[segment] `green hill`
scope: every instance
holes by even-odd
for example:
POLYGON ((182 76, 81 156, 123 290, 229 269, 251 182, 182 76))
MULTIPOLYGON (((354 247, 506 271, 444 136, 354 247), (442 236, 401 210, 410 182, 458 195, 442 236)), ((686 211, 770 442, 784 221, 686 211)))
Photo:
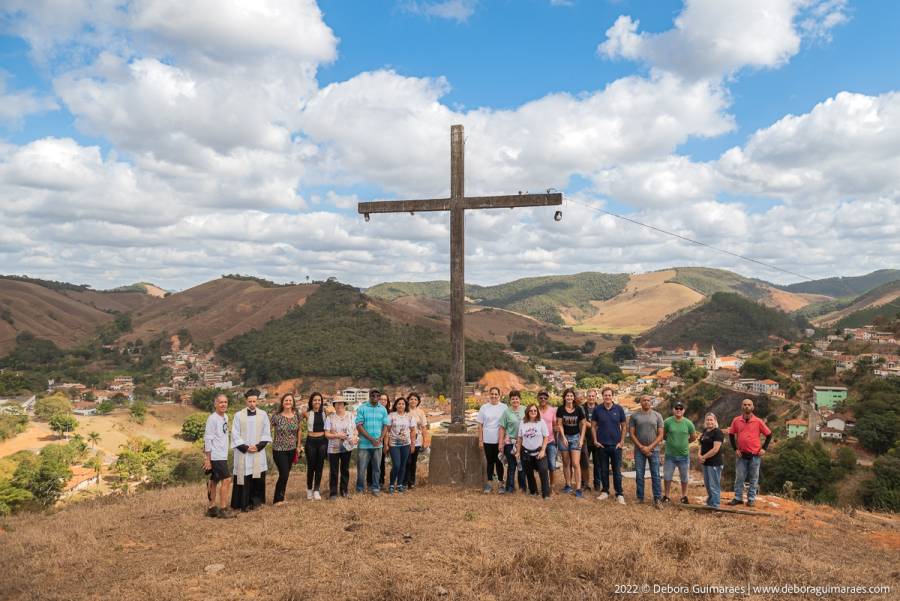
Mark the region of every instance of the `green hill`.
MULTIPOLYGON (((221 356, 242 365, 247 380, 253 382, 269 382, 301 376, 349 376, 356 379, 367 378, 375 382, 392 384, 425 382, 431 374, 444 375, 450 373, 449 334, 417 326, 394 323, 368 308, 368 299, 354 288, 335 282, 326 282, 303 303, 280 318, 272 320, 260 329, 233 338, 217 349, 221 356)), ((507 369, 531 377, 524 366, 502 353, 499 345, 468 340, 466 344, 466 380, 477 380, 489 369, 507 369)))
MULTIPOLYGON (((525 314, 547 322, 559 325, 564 323, 562 311, 573 311, 590 316, 595 311, 589 301, 596 300, 608 300, 621 292, 630 278, 625 274, 610 274, 594 272, 585 272, 571 275, 531 277, 493 286, 466 285, 467 296, 480 304, 525 314)), ((449 298, 449 282, 440 281, 413 283, 386 283, 375 286, 365 291, 368 295, 390 301, 402 296, 420 296, 443 299, 449 298)))
POLYGON ((733 292, 754 300, 761 300, 768 295, 768 283, 745 277, 730 271, 712 268, 694 267, 676 267, 676 276, 669 281, 686 286, 705 296, 710 296, 718 292, 733 292))
POLYGON ((888 283, 900 280, 900 270, 892 269, 881 269, 862 276, 844 277, 835 277, 805 282, 801 282, 778 287, 791 292, 819 294, 834 297, 843 297, 860 295, 888 283))
POLYGON ((900 291, 900 279, 880 286, 860 296, 853 304, 864 307, 843 317, 834 324, 834 328, 858 327, 873 324, 878 317, 889 321, 900 317, 900 296, 891 301, 880 305, 870 305, 883 297, 900 291))
MULTIPOLYGON (((439 299, 450 299, 450 281, 427 281, 425 282, 387 282, 375 285, 365 291, 368 296, 385 300, 389 302, 405 296, 412 296, 439 299)), ((473 287, 467 286, 467 290, 473 287)))
POLYGON ((640 339, 642 344, 670 348, 681 346, 687 348, 695 343, 706 348, 713 344, 720 353, 729 353, 739 349, 754 351, 771 344, 770 335, 794 340, 800 334, 797 322, 784 312, 761 305, 735 293, 715 292, 707 302, 653 329, 640 339))

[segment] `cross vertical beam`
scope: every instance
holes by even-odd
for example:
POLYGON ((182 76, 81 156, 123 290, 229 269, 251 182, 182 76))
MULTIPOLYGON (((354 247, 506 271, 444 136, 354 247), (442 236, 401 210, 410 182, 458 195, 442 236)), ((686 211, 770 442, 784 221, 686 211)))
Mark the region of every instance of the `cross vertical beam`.
POLYGON ((464 416, 465 406, 464 392, 465 374, 465 336, 464 332, 465 304, 464 260, 465 210, 547 206, 562 205, 562 195, 558 193, 535 194, 521 193, 514 195, 466 197, 464 189, 464 152, 465 140, 463 125, 452 125, 451 130, 451 198, 360 202, 357 211, 368 219, 372 213, 384 213, 450 211, 451 292, 450 299, 451 331, 451 363, 450 368, 451 424, 448 430, 452 433, 466 433, 464 416))
POLYGON ((449 433, 464 433, 466 429, 464 418, 465 346, 464 321, 465 307, 465 281, 464 258, 465 254, 464 171, 464 131, 462 125, 452 125, 451 130, 451 172, 450 245, 451 267, 450 279, 451 285, 451 360, 450 368, 451 388, 451 422, 449 433))

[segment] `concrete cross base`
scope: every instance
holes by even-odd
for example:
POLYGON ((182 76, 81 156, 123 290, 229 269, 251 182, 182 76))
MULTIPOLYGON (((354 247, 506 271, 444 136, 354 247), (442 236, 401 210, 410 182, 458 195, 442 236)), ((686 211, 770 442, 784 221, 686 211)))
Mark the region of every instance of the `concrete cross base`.
POLYGON ((479 488, 484 485, 486 465, 483 452, 479 447, 477 435, 468 433, 449 434, 436 434, 432 437, 428 471, 428 484, 479 488))

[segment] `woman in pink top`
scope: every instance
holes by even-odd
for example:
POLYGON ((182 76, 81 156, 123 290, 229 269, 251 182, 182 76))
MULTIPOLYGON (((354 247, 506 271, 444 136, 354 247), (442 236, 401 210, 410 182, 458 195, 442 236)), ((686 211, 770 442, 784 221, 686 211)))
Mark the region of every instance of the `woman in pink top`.
POLYGON ((543 390, 538 393, 539 410, 541 418, 547 425, 550 435, 546 449, 546 454, 550 477, 550 487, 552 492, 553 485, 555 481, 555 472, 557 468, 557 463, 558 447, 555 435, 556 427, 557 409, 549 404, 549 393, 543 390))

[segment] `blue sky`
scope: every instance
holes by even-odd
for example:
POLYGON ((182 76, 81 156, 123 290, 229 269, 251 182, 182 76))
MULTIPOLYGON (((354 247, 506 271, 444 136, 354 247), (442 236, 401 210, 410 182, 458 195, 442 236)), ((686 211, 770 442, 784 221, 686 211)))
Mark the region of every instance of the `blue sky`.
MULTIPOLYGON (((227 269, 289 281, 297 271, 333 274, 353 283, 446 277, 445 223, 439 215, 409 224, 389 216, 383 224, 388 259, 358 241, 371 236, 354 215, 356 200, 439 193, 445 179, 446 125, 462 121, 471 135, 469 189, 501 192, 553 184, 578 202, 619 212, 750 256, 771 257, 774 244, 792 249, 770 259, 772 264, 817 277, 895 266, 900 251, 884 218, 898 212, 894 106, 900 60, 900 4, 860 0, 660 1, 433 0, 348 3, 336 0, 234 0, 228 10, 156 0, 132 5, 68 3, 66 11, 23 3, 0 13, 0 145, 0 215, 13 228, 0 246, 0 271, 76 277, 99 286, 146 278, 179 288, 227 269), (262 223, 287 241, 275 253, 240 228, 262 223), (72 233, 107 223, 110 240, 83 240, 72 233), (205 270, 180 261, 194 252, 205 270), (384 134, 384 151, 371 138, 384 134)), ((471 279, 483 284, 541 273, 648 270, 680 263, 714 265, 780 281, 791 277, 681 245, 571 206, 578 244, 565 248, 573 233, 554 229, 534 210, 503 217, 472 215, 469 222, 471 279), (490 228, 510 228, 519 235, 515 244, 499 245, 490 228)))

